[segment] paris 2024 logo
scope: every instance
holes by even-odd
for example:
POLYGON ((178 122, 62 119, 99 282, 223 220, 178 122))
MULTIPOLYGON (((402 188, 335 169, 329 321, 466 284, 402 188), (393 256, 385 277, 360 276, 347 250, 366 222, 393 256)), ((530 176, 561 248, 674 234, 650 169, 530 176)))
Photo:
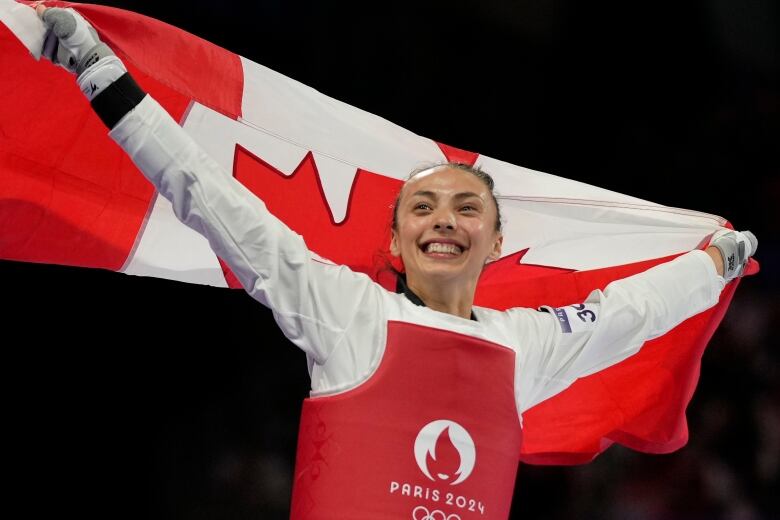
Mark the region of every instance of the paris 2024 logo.
POLYGON ((416 438, 414 445, 414 454, 417 464, 424 475, 430 480, 455 485, 459 484, 466 480, 473 470, 476 460, 476 451, 474 441, 465 428, 451 420, 442 419, 430 422, 421 429, 416 438))
POLYGON ((482 500, 448 490, 467 480, 474 470, 476 462, 476 448, 473 438, 463 426, 451 420, 439 419, 428 423, 421 428, 414 441, 413 450, 414 459, 422 474, 435 484, 429 485, 406 481, 390 481, 389 491, 391 495, 421 500, 426 504, 418 504, 413 508, 412 515, 413 520, 462 520, 462 514, 470 512, 482 516, 486 514, 485 504, 482 500))

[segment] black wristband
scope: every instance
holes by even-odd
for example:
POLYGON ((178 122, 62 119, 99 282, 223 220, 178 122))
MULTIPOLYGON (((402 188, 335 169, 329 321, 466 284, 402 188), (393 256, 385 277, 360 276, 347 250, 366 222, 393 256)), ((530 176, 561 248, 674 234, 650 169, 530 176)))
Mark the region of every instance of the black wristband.
POLYGON ((146 94, 135 81, 129 73, 125 73, 91 100, 91 104, 96 113, 107 127, 111 129, 144 98, 146 94))

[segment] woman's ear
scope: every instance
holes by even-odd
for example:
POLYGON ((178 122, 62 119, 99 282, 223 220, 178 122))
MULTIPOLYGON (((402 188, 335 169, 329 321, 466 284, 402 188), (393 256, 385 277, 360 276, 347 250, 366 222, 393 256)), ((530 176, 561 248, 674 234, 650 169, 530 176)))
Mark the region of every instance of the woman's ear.
POLYGON ((501 252, 502 248, 503 236, 500 232, 498 234, 493 245, 493 248, 488 256, 488 261, 492 262, 497 260, 501 258, 501 252))
POLYGON ((392 255, 396 257, 400 256, 400 251, 398 247, 397 238, 397 236, 395 230, 391 230, 391 234, 390 251, 392 255))

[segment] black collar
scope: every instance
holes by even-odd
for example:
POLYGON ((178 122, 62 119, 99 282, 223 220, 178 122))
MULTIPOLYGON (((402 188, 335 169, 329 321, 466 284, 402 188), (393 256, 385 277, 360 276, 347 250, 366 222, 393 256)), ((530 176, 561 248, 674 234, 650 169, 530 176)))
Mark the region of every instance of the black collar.
MULTIPOLYGON (((425 303, 421 299, 421 298, 412 291, 408 286, 406 282, 406 277, 404 273, 399 273, 397 277, 397 281, 396 290, 397 293, 403 293, 407 298, 409 300, 416 305, 426 307, 425 303)), ((470 319, 474 321, 478 321, 472 309, 470 319)))

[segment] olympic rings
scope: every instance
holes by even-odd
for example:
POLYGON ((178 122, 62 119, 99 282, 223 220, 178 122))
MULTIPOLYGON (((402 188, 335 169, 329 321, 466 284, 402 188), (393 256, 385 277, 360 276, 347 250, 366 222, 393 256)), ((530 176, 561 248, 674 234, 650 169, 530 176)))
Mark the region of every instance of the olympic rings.
POLYGON ((460 516, 454 513, 448 515, 444 512, 440 510, 429 511, 426 507, 421 505, 415 508, 412 513, 412 520, 461 520, 460 516))

